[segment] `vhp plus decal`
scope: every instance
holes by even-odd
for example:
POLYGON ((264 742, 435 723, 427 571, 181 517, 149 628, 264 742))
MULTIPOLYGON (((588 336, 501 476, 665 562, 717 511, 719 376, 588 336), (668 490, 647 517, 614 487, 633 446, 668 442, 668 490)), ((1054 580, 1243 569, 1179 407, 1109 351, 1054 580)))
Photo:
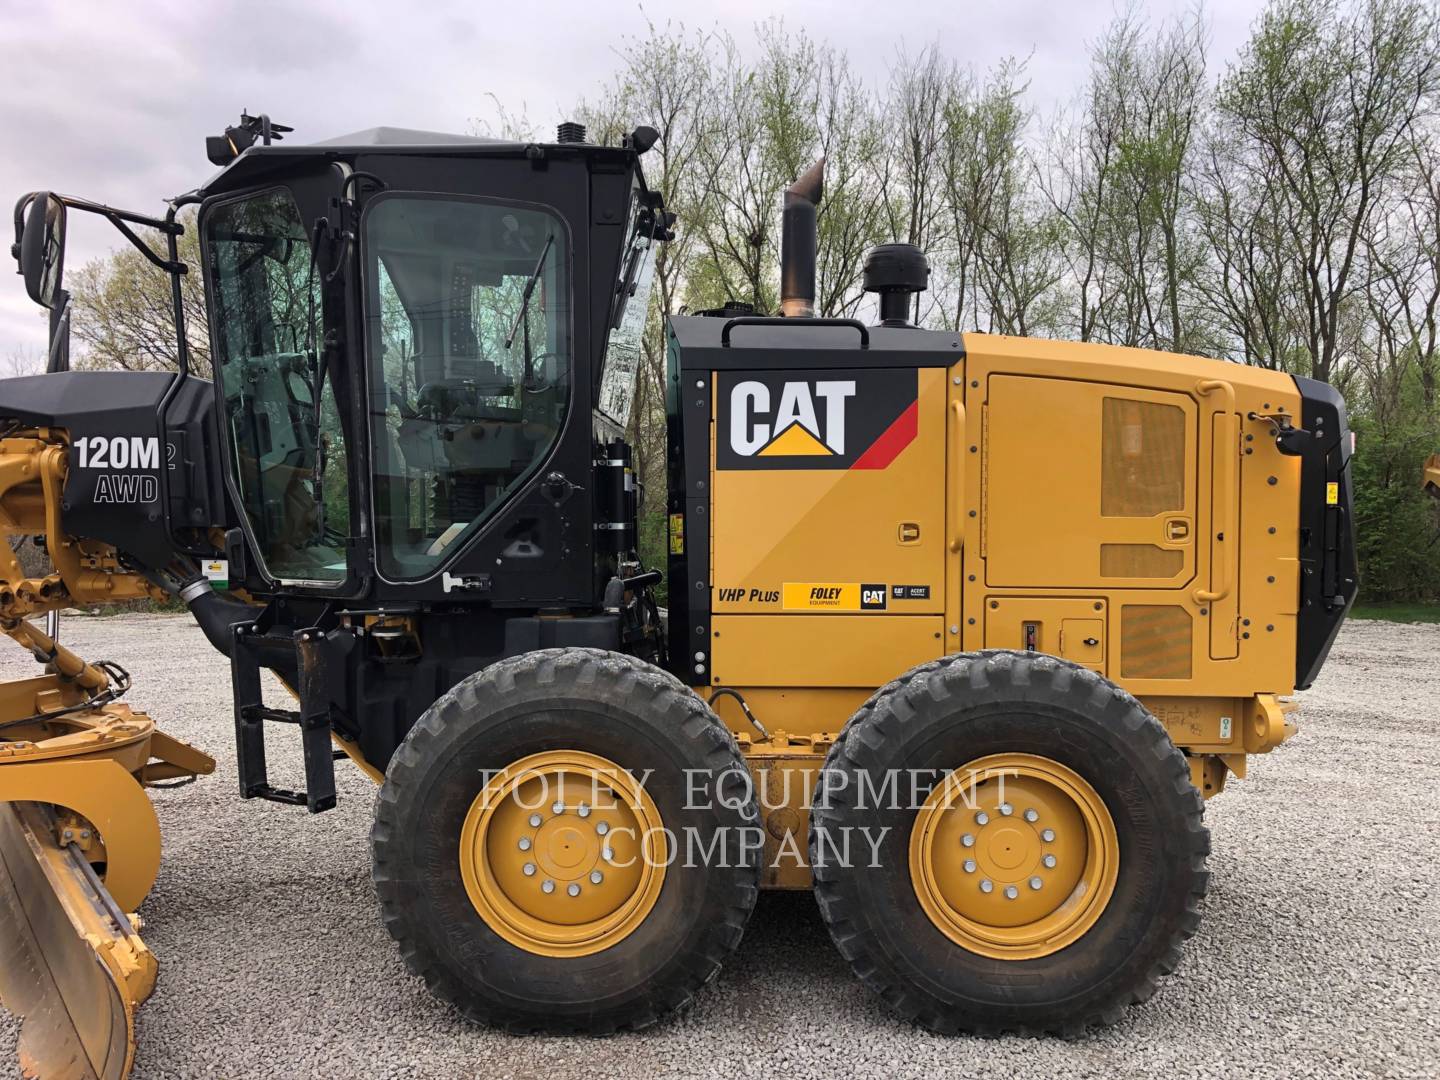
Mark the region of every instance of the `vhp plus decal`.
POLYGON ((858 369, 812 374, 801 372, 720 372, 717 378, 716 468, 723 470, 758 469, 885 469, 915 437, 918 429, 917 372, 913 369, 858 369))

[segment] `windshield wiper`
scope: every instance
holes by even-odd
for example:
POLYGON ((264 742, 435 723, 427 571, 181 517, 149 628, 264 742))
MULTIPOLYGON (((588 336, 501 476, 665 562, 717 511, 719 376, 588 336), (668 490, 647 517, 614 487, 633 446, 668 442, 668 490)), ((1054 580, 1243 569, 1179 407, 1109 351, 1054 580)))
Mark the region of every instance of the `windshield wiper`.
POLYGON ((505 342, 505 349, 510 350, 517 334, 523 331, 523 342, 524 364, 522 386, 528 390, 532 388, 533 380, 533 363, 531 342, 527 316, 528 308, 533 292, 543 270, 554 240, 554 233, 548 235, 534 269, 523 290, 520 310, 505 342))

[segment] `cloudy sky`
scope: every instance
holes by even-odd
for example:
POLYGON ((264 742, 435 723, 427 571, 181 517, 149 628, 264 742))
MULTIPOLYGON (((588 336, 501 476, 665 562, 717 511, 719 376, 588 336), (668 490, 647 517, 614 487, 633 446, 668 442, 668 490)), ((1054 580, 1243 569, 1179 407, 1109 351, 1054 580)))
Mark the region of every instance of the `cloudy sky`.
MULTIPOLYGON (((615 69, 623 37, 643 30, 646 19, 725 29, 747 44, 758 21, 782 13, 787 24, 847 51, 859 71, 878 85, 897 49, 938 42, 956 59, 983 69, 1006 56, 1029 56, 1033 102, 1045 111, 1070 98, 1085 78, 1085 47, 1115 14, 1117 0, 839 0, 646 2, 576 0, 472 1, 429 0, 271 3, 266 0, 69 0, 63 3, 0 0, 0 148, 0 204, 8 209, 21 192, 45 188, 160 215, 163 198, 189 189, 213 171, 204 156, 204 136, 218 133, 246 107, 297 127, 294 139, 309 141, 381 124, 465 133, 495 116, 495 100, 545 130, 582 97, 593 94, 615 69)), ((44 348, 45 324, 8 262, 0 270, 0 366, 16 354, 36 358, 44 348)), ((1261 0, 1214 0, 1206 7, 1216 71, 1243 41, 1261 0)), ((102 220, 72 214, 66 264, 73 267, 123 241, 102 220)), ((1140 6, 1154 22, 1194 7, 1192 0, 1153 0, 1140 6)))

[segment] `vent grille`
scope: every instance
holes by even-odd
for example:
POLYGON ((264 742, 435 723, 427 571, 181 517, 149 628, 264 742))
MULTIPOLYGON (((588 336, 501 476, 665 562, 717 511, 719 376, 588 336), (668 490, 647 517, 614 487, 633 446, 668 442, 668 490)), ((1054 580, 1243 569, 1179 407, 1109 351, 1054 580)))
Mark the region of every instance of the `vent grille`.
POLYGON ((1121 677, 1137 679, 1187 679, 1191 677, 1193 624, 1189 613, 1181 607, 1152 605, 1125 605, 1121 613, 1121 677))
POLYGON ((1170 579, 1179 574, 1184 567, 1184 554, 1181 550, 1161 548, 1151 544, 1102 544, 1100 551, 1100 573, 1105 578, 1143 578, 1170 579))
POLYGON ((1102 470, 1101 515, 1109 517, 1148 517, 1183 508, 1186 439, 1185 414, 1180 407, 1130 399, 1106 397, 1102 406, 1102 470))

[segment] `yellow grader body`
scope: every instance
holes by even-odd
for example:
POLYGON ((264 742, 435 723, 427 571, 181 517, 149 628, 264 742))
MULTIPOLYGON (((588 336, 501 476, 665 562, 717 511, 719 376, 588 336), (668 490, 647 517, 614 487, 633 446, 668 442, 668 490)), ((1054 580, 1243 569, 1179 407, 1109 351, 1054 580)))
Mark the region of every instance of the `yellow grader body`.
MULTIPOLYGON (((1105 675, 1141 699, 1186 753, 1194 785, 1210 798, 1231 774, 1244 777, 1247 755, 1271 750, 1296 731, 1292 686, 1281 677, 1296 649, 1299 460, 1279 454, 1270 436, 1279 416, 1299 416, 1300 401, 1291 378, 1237 366, 1221 381, 1209 361, 1120 348, 966 334, 964 360, 920 373, 907 442, 884 469, 710 469, 714 604, 710 682, 733 691, 712 700, 757 772, 767 831, 766 884, 808 889, 806 805, 836 734, 870 695, 902 672, 951 653, 1007 648, 1055 654, 1105 675), (884 605, 864 597, 866 583, 883 583, 884 605), (761 734, 739 705, 742 699, 767 732, 761 734)), ((716 414, 716 438, 726 438, 726 417, 716 414)))

